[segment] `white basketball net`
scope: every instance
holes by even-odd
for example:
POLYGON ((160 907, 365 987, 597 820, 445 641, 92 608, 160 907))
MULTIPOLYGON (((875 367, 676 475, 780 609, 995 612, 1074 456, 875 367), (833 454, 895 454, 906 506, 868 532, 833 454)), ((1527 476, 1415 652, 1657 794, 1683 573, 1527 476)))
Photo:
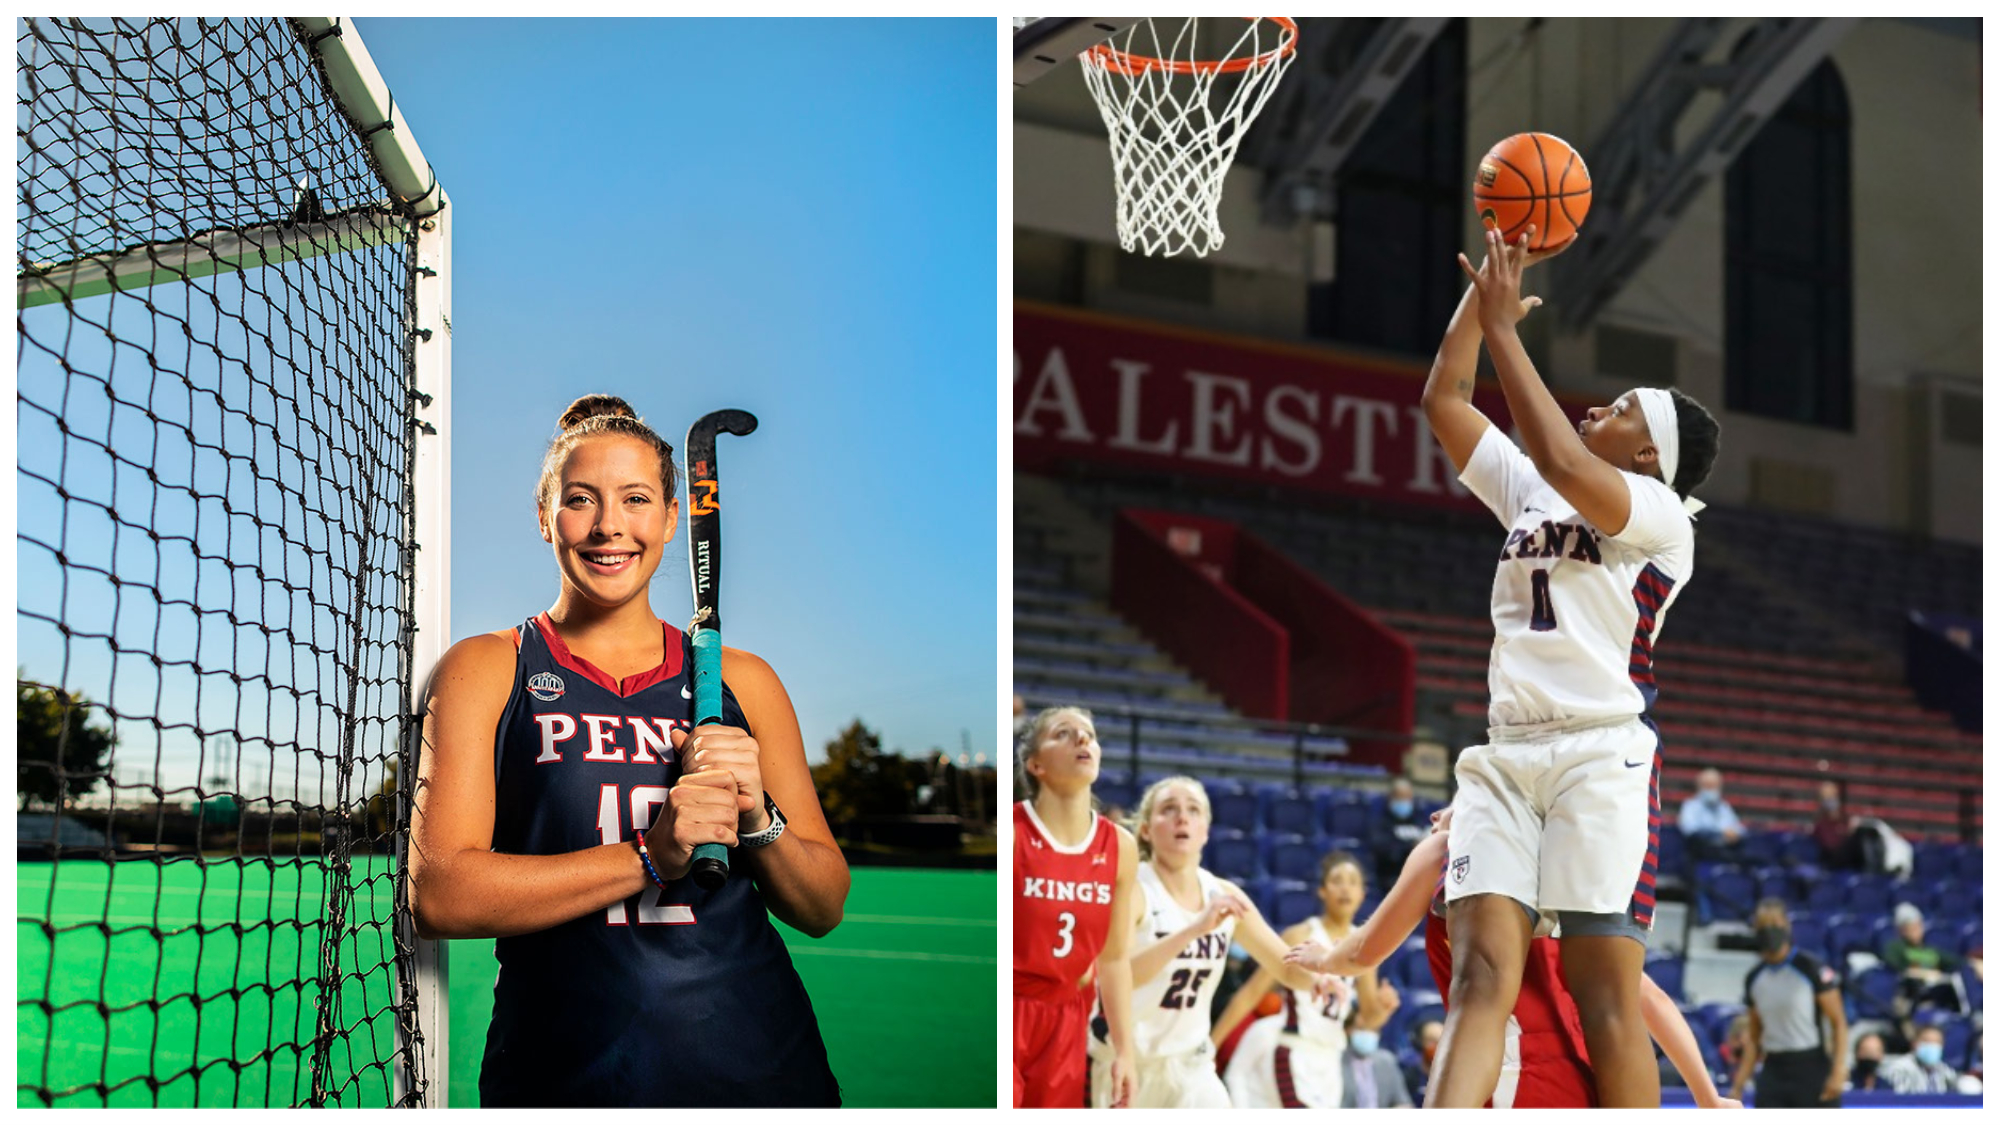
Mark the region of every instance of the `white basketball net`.
POLYGON ((1157 257, 1188 252, 1201 257, 1222 247, 1225 238, 1218 216, 1225 179, 1245 131, 1262 109, 1295 55, 1296 25, 1285 17, 1211 18, 1205 36, 1199 18, 1144 20, 1079 58, 1087 86, 1100 109, 1109 135, 1117 195, 1117 227, 1121 248, 1157 257), (1227 50, 1218 54, 1212 41, 1220 27, 1227 50), (1197 42, 1205 44, 1204 57, 1196 57, 1197 42))

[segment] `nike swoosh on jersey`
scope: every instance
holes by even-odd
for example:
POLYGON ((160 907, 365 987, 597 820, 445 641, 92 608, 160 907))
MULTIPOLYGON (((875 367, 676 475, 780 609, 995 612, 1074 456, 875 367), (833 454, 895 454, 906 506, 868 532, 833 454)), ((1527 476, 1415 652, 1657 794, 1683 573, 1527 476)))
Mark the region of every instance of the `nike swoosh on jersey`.
POLYGON ((691 693, 689 688, 687 685, 683 685, 681 692, 683 699, 691 699, 691 693))
POLYGON ((1636 768, 1648 764, 1645 760, 1638 762, 1623 762, 1625 768, 1636 768))

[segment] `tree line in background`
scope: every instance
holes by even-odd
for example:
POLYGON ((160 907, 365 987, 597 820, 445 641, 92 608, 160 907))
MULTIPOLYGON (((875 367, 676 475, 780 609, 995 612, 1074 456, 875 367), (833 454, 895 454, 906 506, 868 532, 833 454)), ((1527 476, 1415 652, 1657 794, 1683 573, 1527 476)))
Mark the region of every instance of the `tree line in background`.
MULTIPOLYGON (((102 830, 112 844, 139 831, 152 838, 146 847, 164 850, 225 846, 238 850, 293 850, 317 845, 322 816, 293 802, 218 793, 186 809, 167 808, 155 796, 142 817, 136 796, 119 810, 78 808, 76 804, 111 776, 110 756, 118 740, 110 727, 91 722, 94 706, 83 696, 17 678, 17 808, 55 810, 102 830)), ((997 809, 997 772, 992 764, 962 753, 957 761, 939 748, 915 758, 883 749, 881 737, 857 718, 826 744, 826 759, 811 770, 825 815, 845 847, 863 852, 946 851, 991 852, 997 809)), ((384 848, 392 841, 398 801, 396 765, 392 762, 355 824, 361 850, 384 848)))

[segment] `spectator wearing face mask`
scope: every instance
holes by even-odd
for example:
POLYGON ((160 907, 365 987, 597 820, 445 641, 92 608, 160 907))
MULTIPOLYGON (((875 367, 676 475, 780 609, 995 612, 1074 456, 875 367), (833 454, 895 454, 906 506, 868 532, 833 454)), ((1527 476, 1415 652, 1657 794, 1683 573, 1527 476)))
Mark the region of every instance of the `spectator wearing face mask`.
POLYGON ((1910 1055, 1889 1056, 1881 1063, 1878 1073, 1879 1081, 1901 1094, 1948 1093, 1957 1091, 1959 1080, 1958 1072, 1943 1060, 1944 1036, 1941 1027, 1927 1026, 1917 1032, 1910 1055))
POLYGON ((1850 1072, 1852 1088, 1858 1091, 1872 1091, 1878 1089, 1879 1071, 1885 1055, 1885 1046, 1881 1035, 1871 1032, 1862 1035, 1857 1039, 1854 1050, 1854 1058, 1850 1072))
POLYGON ((1689 857, 1695 861, 1736 859, 1738 847, 1744 833, 1744 826, 1722 795, 1722 777, 1718 770, 1709 767, 1698 775, 1696 795, 1682 805, 1679 816, 1679 826, 1686 844, 1689 857))
POLYGON ((1368 845, 1374 861, 1376 885, 1384 887, 1393 886, 1401 872, 1404 861, 1411 849, 1430 834, 1429 818, 1420 813, 1416 805, 1413 786, 1405 777, 1393 780, 1383 815, 1372 824, 1368 845))
POLYGON ((1759 904, 1752 918, 1760 959, 1745 981, 1745 1003, 1749 1021, 1742 1055, 1737 1065, 1730 1097, 1738 1098, 1760 1060, 1763 1068, 1757 1071, 1755 1107, 1838 1108, 1847 1077, 1847 1023, 1834 971, 1792 946, 1789 918, 1783 900, 1768 897, 1759 904))
POLYGON ((1435 1020, 1427 1020, 1418 1026, 1413 1037, 1417 1053, 1417 1060, 1405 1069, 1406 1088, 1419 1100, 1424 1096, 1431 1070, 1442 1034, 1442 1022, 1435 1020))
MULTIPOLYGON (((1401 1070, 1392 1053, 1380 1047, 1379 1027, 1369 1027, 1362 1024, 1360 1008, 1350 1009, 1346 1023, 1347 1043, 1342 1059, 1343 1079, 1342 1108, 1372 1109, 1377 1108, 1410 1107, 1414 1104, 1401 1070)), ((1377 1020, 1386 1021, 1386 1010, 1377 1020)), ((1395 1004, 1388 1004, 1388 1011, 1393 1011, 1395 1004)))
POLYGON ((1818 807, 1812 833, 1819 849, 1821 866, 1835 870, 1859 870, 1865 866, 1861 840, 1855 831, 1854 820, 1843 808, 1837 783, 1829 780, 1820 783, 1818 807))

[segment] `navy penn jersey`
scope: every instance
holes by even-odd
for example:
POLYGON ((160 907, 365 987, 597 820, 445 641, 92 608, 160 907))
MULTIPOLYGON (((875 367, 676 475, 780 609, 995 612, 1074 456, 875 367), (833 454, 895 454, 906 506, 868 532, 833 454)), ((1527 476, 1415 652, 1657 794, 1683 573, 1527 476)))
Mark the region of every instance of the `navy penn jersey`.
MULTIPOLYGON (((707 893, 685 878, 543 931, 496 940, 499 971, 480 1082, 481 1103, 488 1106, 838 1106, 839 1092, 808 996, 752 879, 739 867, 722 889, 707 893)), ((692 726, 692 646, 683 633, 664 624, 666 663, 621 682, 569 651, 544 613, 518 628, 516 679, 497 732, 494 851, 509 854, 562 854, 631 839, 650 825, 680 773, 669 731, 692 726)), ((748 728, 742 709, 725 685, 722 724, 748 728)))

